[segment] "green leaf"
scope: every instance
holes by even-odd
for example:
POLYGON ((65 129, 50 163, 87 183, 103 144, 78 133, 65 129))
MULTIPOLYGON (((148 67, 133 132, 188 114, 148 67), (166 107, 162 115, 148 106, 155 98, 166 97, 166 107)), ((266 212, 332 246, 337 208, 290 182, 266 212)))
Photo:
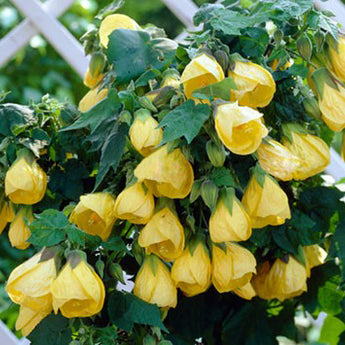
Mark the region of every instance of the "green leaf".
POLYGON ((204 87, 196 90, 193 93, 194 98, 207 99, 211 100, 215 98, 221 98, 221 99, 229 101, 230 99, 230 90, 233 89, 237 89, 236 85, 232 78, 226 78, 221 81, 204 87))
POLYGON ((150 304, 140 299, 132 294, 119 292, 120 291, 114 291, 109 298, 108 309, 108 313, 111 321, 120 328, 126 331, 130 332, 135 324, 147 325, 159 328, 167 332, 167 330, 163 324, 160 315, 158 307, 156 305, 150 304))
POLYGON ((328 315, 325 320, 322 327, 320 336, 319 341, 325 343, 329 345, 338 345, 340 336, 345 330, 345 325, 342 321, 335 317, 331 315, 328 315))
POLYGON ((209 117, 211 113, 211 109, 208 105, 204 104, 200 104, 196 105, 193 100, 188 100, 188 101, 177 107, 168 113, 163 119, 159 125, 159 127, 165 127, 163 137, 161 144, 164 144, 170 141, 183 137, 185 137, 189 145, 197 135, 205 122, 209 117))
POLYGON ((120 236, 116 235, 112 237, 107 241, 102 243, 102 247, 107 250, 116 251, 122 251, 126 252, 128 251, 126 245, 120 236))
POLYGON ((87 245, 88 248, 92 247, 96 247, 100 245, 102 241, 100 237, 91 235, 92 234, 88 234, 81 230, 77 227, 73 225, 67 225, 64 229, 64 230, 67 235, 69 240, 73 246, 80 246, 84 248, 87 245))
POLYGON ((212 17, 212 13, 217 9, 224 9, 224 6, 220 4, 211 4, 205 3, 207 4, 203 4, 198 10, 194 16, 193 19, 195 26, 199 26, 201 23, 206 22, 212 17))
POLYGON ((305 79, 308 75, 309 70, 308 69, 304 64, 295 64, 289 68, 289 72, 293 75, 295 76, 299 76, 303 79, 305 79))
POLYGON ((170 65, 175 56, 177 45, 174 41, 164 38, 159 38, 151 39, 150 35, 147 32, 124 29, 116 29, 109 37, 109 43, 107 53, 108 59, 110 63, 113 63, 116 74, 116 84, 121 85, 139 77, 141 75, 147 70, 154 69, 161 71, 170 65))
POLYGON ((343 279, 345 279, 345 230, 344 232, 345 226, 345 207, 343 206, 340 213, 340 217, 338 225, 332 239, 332 246, 335 250, 340 261, 340 266, 342 274, 343 279))
POLYGON ((272 237, 277 246, 290 253, 294 255, 297 255, 298 251, 299 242, 295 231, 292 230, 287 228, 287 227, 283 225, 276 227, 272 227, 272 237))
POLYGON ((243 30, 243 34, 239 37, 239 45, 242 51, 246 56, 251 57, 258 57, 262 56, 265 52, 267 48, 269 41, 269 36, 265 29, 251 27, 243 30))
POLYGON ((31 342, 31 345, 68 345, 72 340, 72 334, 71 330, 69 326, 69 320, 60 315, 54 315, 52 314, 48 316, 40 323, 38 325, 28 337, 31 342))
POLYGON ((343 308, 341 304, 345 296, 345 293, 340 289, 339 289, 338 285, 330 282, 326 282, 326 284, 320 288, 319 287, 318 294, 318 302, 321 307, 323 312, 328 313, 326 314, 336 315, 342 312, 343 308))
POLYGON ((230 170, 229 170, 224 167, 220 167, 222 168, 215 168, 210 175, 210 179, 214 182, 217 187, 237 187, 237 185, 232 176, 230 170))
POLYGON ((31 235, 28 241, 32 244, 38 246, 42 247, 44 246, 48 247, 53 246, 63 241, 64 237, 64 227, 70 224, 67 218, 63 213, 53 209, 49 209, 36 216, 37 219, 33 221, 30 225, 31 235))

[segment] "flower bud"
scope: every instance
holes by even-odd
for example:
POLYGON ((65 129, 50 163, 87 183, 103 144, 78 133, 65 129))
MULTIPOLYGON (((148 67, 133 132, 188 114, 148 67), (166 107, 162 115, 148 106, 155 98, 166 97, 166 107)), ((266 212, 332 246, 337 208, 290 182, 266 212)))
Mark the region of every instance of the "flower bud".
POLYGON ((52 298, 50 290, 50 287, 57 275, 57 252, 55 248, 45 248, 25 262, 14 269, 10 275, 6 287, 6 291, 13 302, 36 311, 44 313, 50 313, 52 306, 52 298))
POLYGON ((298 171, 303 162, 300 158, 292 153, 289 149, 273 139, 269 139, 262 142, 257 151, 259 159, 259 163, 262 168, 268 173, 281 180, 285 181, 289 181, 295 178, 298 171))
POLYGON ((104 192, 98 193, 87 194, 80 197, 80 201, 72 212, 70 217, 70 221, 78 226, 82 230, 89 234, 101 237, 103 241, 107 240, 111 233, 116 217, 114 209, 115 201, 114 197, 107 193, 104 192))
POLYGON ((216 243, 219 243, 231 241, 246 241, 250 237, 252 232, 251 225, 251 221, 246 211, 240 201, 236 197, 233 189, 228 189, 224 194, 222 190, 220 199, 219 199, 215 210, 210 217, 209 226, 209 230, 212 241, 216 243))
POLYGON ((201 191, 201 196, 206 206, 207 206, 212 210, 214 209, 217 202, 218 198, 219 191, 218 188, 213 181, 209 180, 202 182, 200 193, 201 191))
POLYGON ((221 67, 222 67, 223 71, 227 71, 229 67, 229 57, 227 53, 223 50, 217 50, 214 55, 215 58, 221 67))
POLYGON ((180 76, 177 70, 171 69, 167 69, 163 74, 163 79, 161 84, 161 88, 163 88, 166 86, 170 86, 176 89, 179 89, 180 87, 180 76))
POLYGON ((8 234, 10 242, 12 246, 23 250, 29 247, 31 243, 27 242, 31 234, 31 231, 25 222, 25 218, 29 223, 34 219, 33 216, 31 207, 22 207, 16 215, 13 221, 10 226, 8 234))
POLYGON ((90 68, 88 68, 83 81, 84 85, 91 89, 92 89, 102 80, 103 76, 102 74, 99 74, 95 77, 92 76, 90 72, 90 68))
POLYGON ((13 208, 10 202, 6 201, 3 201, 2 204, 0 214, 0 235, 6 227, 6 226, 8 222, 12 222, 14 218, 14 213, 13 208))
POLYGON ((168 85, 158 89, 146 94, 146 95, 152 102, 155 107, 159 109, 165 106, 170 103, 171 98, 175 95, 176 95, 176 89, 172 86, 168 86, 168 85))
POLYGON ((127 220, 132 223, 137 224, 145 224, 152 218, 154 211, 154 199, 152 194, 148 189, 147 191, 145 187, 142 183, 138 182, 124 189, 118 196, 116 200, 115 207, 115 213, 116 217, 120 219, 127 220))
POLYGON ((159 307, 168 309, 169 307, 175 308, 177 304, 177 290, 175 284, 172 279, 168 268, 162 261, 153 255, 152 255, 145 258, 144 262, 139 271, 136 278, 133 292, 136 296, 149 303, 155 304, 159 307))
POLYGON ((140 246, 145 248, 147 254, 154 254, 166 261, 173 261, 182 254, 184 247, 185 239, 183 227, 175 214, 167 207, 165 207, 154 215, 142 230, 139 235, 138 242, 140 246))
POLYGON ((86 262, 85 253, 78 251, 72 251, 69 255, 66 263, 51 286, 51 291, 53 298, 53 308, 56 315, 60 309, 62 315, 68 318, 83 317, 89 317, 94 315, 101 311, 103 307, 105 295, 105 289, 102 281, 91 266, 86 262))
POLYGON ((222 145, 220 146, 216 145, 213 141, 209 140, 206 145, 206 151, 209 159, 213 166, 218 167, 222 167, 224 164, 226 157, 226 153, 223 146, 222 145))
POLYGON ((135 149, 143 156, 147 156, 154 151, 155 147, 162 141, 163 137, 163 131, 161 128, 157 128, 159 124, 151 115, 149 111, 144 109, 141 109, 135 113, 135 119, 129 130, 130 139, 135 149))
POLYGON ((316 245, 305 246, 304 245, 303 250, 306 260, 306 265, 307 277, 310 277, 311 273, 311 269, 318 266, 323 264, 325 261, 328 255, 326 251, 318 245, 314 244, 316 245))
POLYGON ((262 228, 268 225, 272 225, 274 226, 283 224, 286 220, 291 218, 290 209, 287 196, 276 181, 272 177, 265 173, 260 169, 256 168, 244 193, 242 200, 242 202, 248 213, 251 219, 253 228, 262 228))
POLYGON ((98 87, 87 92, 81 100, 80 100, 78 108, 81 112, 86 112, 89 110, 104 99, 107 95, 108 91, 109 90, 105 89, 100 90, 98 87))
POLYGON ((276 90, 276 86, 273 77, 266 69, 259 65, 251 62, 236 61, 232 70, 230 70, 228 76, 234 80, 237 88, 236 90, 231 90, 231 101, 238 101, 239 105, 254 108, 267 106, 271 101, 276 90))
POLYGON ((180 149, 176 149, 169 153, 166 144, 154 152, 142 160, 136 168, 134 174, 140 182, 144 182, 148 189, 157 197, 165 196, 169 198, 183 199, 190 193, 194 180, 194 175, 192 166, 183 154, 180 149))
POLYGON ((154 99, 156 98, 159 91, 157 90, 156 90, 149 93, 148 93, 144 96, 140 97, 138 101, 139 101, 140 106, 145 109, 151 111, 155 113, 158 111, 154 104, 153 103, 154 99))
POLYGON ((177 287, 181 289, 186 296, 191 297, 206 291, 211 284, 211 263, 208 252, 203 243, 199 241, 192 252, 189 244, 180 257, 176 259, 172 267, 171 274, 172 278, 175 282, 177 287))
POLYGON ((317 99, 314 97, 306 97, 303 101, 303 105, 305 110, 309 116, 315 119, 320 120, 321 118, 321 114, 320 109, 318 105, 317 99))
POLYGON ((234 290, 233 292, 240 297, 247 300, 250 300, 257 295, 251 283, 247 283, 247 284, 241 287, 234 290))
POLYGON ((296 44, 297 49, 302 58, 307 61, 311 61, 310 60, 312 53, 312 45, 311 41, 307 35, 303 35, 297 39, 296 44))
POLYGON ((214 58, 205 53, 202 53, 196 57, 191 60, 189 64, 185 68, 181 77, 181 82, 183 83, 184 89, 185 94, 188 99, 193 98, 193 92, 198 89, 202 88, 206 86, 220 81, 224 79, 224 73, 222 68, 214 58))
POLYGON ((31 154, 24 153, 19 155, 15 162, 10 167, 6 174, 5 181, 5 193, 12 202, 16 204, 21 204, 30 205, 35 204, 42 200, 45 194, 47 183, 47 177, 44 171, 39 166, 31 154))
POLYGON ((109 272, 112 277, 119 281, 123 284, 125 284, 125 282, 123 274, 123 270, 120 264, 118 263, 111 263, 109 268, 109 272))
POLYGON ((253 273, 256 273, 256 260, 252 253, 248 250, 232 242, 227 242, 225 245, 225 251, 216 245, 213 246, 212 265, 212 282, 219 293, 229 292, 242 287, 249 283, 252 277, 253 273))
POLYGON ((103 53, 99 52, 96 52, 92 55, 89 67, 90 76, 93 78, 98 78, 102 73, 104 69, 106 63, 106 59, 103 53))
POLYGON ((138 30, 140 29, 139 25, 132 19, 129 17, 125 15, 116 13, 116 14, 109 15, 102 20, 99 30, 99 36, 101 44, 106 48, 108 47, 109 39, 109 35, 114 31, 119 28, 123 29, 138 30))
POLYGON ((243 107, 235 103, 226 102, 221 104, 216 108, 215 117, 215 128, 219 137, 224 145, 232 152, 239 155, 247 155, 255 152, 261 143, 263 137, 264 137, 268 134, 268 130, 261 121, 263 114, 255 110, 248 107, 243 107))

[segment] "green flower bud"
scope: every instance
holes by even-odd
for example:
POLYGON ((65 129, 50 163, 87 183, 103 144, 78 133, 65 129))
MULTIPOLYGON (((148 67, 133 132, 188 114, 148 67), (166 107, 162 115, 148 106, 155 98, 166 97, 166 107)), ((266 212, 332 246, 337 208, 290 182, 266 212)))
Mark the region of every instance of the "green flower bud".
POLYGON ((222 167, 226 158, 226 153, 223 146, 224 145, 218 146, 211 140, 207 142, 206 147, 207 154, 209 159, 213 166, 218 167, 222 167))
POLYGON ((109 268, 109 272, 111 276, 119 281, 123 284, 125 284, 122 267, 117 263, 111 263, 109 268))
POLYGON ((309 97, 311 96, 307 97, 303 100, 303 105, 308 115, 318 120, 322 119, 321 118, 321 114, 319 106, 316 98, 314 97, 309 97))
POLYGON ((310 60, 312 53, 312 43, 308 36, 307 35, 303 35, 298 39, 296 43, 297 49, 302 58, 308 61, 310 61, 310 60))
POLYGON ((213 181, 209 180, 202 182, 201 189, 201 196, 205 204, 213 211, 216 205, 218 198, 219 191, 217 186, 215 185, 213 181))
POLYGON ((105 55, 99 52, 97 52, 92 55, 92 56, 89 67, 90 71, 92 77, 95 78, 100 75, 103 71, 105 66, 106 60, 105 55))
POLYGON ((227 53, 225 51, 221 50, 217 50, 214 55, 215 58, 222 68, 225 73, 228 70, 229 66, 229 57, 227 53))

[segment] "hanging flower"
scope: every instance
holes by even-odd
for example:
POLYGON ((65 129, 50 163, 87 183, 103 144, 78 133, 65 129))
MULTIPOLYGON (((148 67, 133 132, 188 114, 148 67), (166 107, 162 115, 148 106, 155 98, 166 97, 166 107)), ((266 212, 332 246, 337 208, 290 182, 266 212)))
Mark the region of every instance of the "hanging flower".
POLYGON ((12 246, 23 250, 29 247, 31 243, 27 242, 31 234, 31 232, 25 221, 31 222, 34 219, 33 216, 31 207, 22 207, 17 213, 13 221, 10 226, 8 234, 10 242, 12 246))
POLYGON ((104 99, 107 95, 108 91, 107 89, 103 89, 101 90, 98 88, 94 88, 86 93, 82 99, 80 100, 78 108, 81 112, 86 112, 89 110, 104 99))

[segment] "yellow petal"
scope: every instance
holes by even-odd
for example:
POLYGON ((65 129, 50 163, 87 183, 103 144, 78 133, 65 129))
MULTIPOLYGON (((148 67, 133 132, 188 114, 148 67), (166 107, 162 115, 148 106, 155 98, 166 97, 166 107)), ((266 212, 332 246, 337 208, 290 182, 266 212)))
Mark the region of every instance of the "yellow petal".
POLYGON ((24 209, 21 209, 17 214, 10 226, 8 236, 12 247, 15 247, 19 249, 25 249, 30 246, 30 243, 26 241, 28 240, 31 234, 31 232, 29 228, 25 223, 24 218, 25 218, 29 221, 33 221, 33 217, 31 211, 27 212, 26 213, 24 209))
POLYGON ((83 81, 84 85, 90 88, 90 89, 94 88, 103 77, 103 74, 99 74, 97 77, 93 77, 90 72, 90 69, 88 68, 83 81))
POLYGON ((307 277, 310 277, 310 272, 313 267, 316 267, 323 264, 325 261, 328 255, 326 251, 318 245, 314 244, 316 245, 304 246, 303 249, 305 255, 306 261, 306 262, 307 277))
POLYGON ((107 96, 108 90, 106 89, 99 90, 98 87, 87 92, 81 100, 80 100, 78 108, 81 112, 86 112, 89 110, 101 101, 107 96))

